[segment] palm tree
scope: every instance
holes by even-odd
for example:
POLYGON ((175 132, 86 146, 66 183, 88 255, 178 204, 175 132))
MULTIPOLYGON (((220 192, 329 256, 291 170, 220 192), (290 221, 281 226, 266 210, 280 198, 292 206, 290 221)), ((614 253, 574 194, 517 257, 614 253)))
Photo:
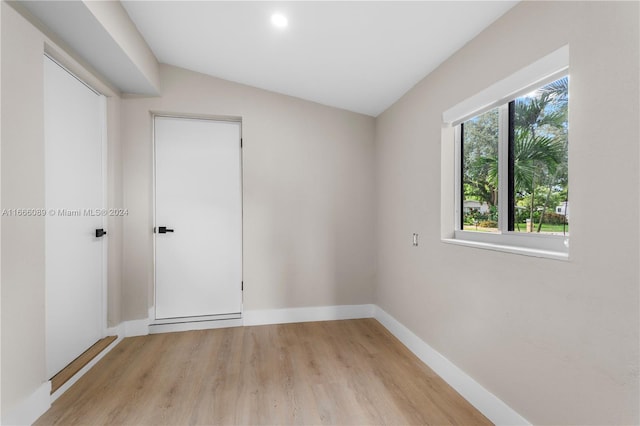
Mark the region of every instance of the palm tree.
POLYGON ((535 207, 535 191, 538 184, 542 177, 551 174, 555 175, 558 165, 562 159, 564 151, 562 146, 555 138, 537 135, 532 131, 526 128, 516 130, 514 143, 515 141, 514 153, 514 188, 516 192, 523 193, 530 193, 530 219, 533 220, 533 215, 535 207))
POLYGON ((565 130, 568 98, 568 78, 566 77, 549 84, 538 90, 531 96, 517 99, 515 103, 514 174, 514 185, 517 192, 530 194, 530 221, 534 219, 536 186, 546 180, 549 188, 538 226, 537 232, 540 232, 544 215, 549 201, 552 188, 558 177, 559 166, 563 161, 566 151, 566 137, 558 137, 557 132, 559 128, 565 130))

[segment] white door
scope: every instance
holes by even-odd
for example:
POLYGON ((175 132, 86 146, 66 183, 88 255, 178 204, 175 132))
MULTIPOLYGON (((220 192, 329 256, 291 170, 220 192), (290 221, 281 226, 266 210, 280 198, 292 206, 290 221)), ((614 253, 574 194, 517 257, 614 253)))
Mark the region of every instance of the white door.
POLYGON ((46 342, 48 376, 53 376, 102 337, 104 327, 103 314, 103 269, 104 237, 96 238, 96 229, 103 229, 103 217, 94 210, 103 208, 103 147, 104 99, 50 59, 45 57, 44 66, 45 169, 45 204, 48 213, 45 220, 46 342))
POLYGON ((155 150, 155 201, 156 205, 155 232, 155 278, 156 282, 155 305, 156 319, 182 318, 218 315, 240 314, 242 302, 242 207, 240 123, 167 117, 154 117, 155 150))

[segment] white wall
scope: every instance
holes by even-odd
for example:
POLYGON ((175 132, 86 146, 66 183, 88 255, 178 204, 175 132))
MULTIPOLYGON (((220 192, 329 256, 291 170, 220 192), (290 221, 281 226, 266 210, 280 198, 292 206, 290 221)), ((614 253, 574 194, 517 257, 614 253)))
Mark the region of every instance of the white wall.
MULTIPOLYGON (((1 209, 44 207, 44 134, 43 63, 45 49, 95 88, 111 96, 108 100, 109 133, 108 146, 110 158, 107 172, 109 176, 108 203, 110 207, 121 207, 121 177, 118 178, 120 158, 118 122, 113 119, 119 117, 119 103, 117 94, 82 68, 72 57, 3 1, 1 5, 1 121, 1 209)), ((8 416, 20 404, 36 393, 47 380, 45 366, 45 297, 44 218, 3 216, 1 220, 1 262, 3 266, 1 273, 1 383, 2 393, 0 402, 3 416, 8 416)), ((110 258, 108 293, 109 303, 108 318, 110 324, 120 323, 119 299, 120 275, 118 258, 120 226, 117 221, 109 220, 110 258)))
POLYGON ((376 120, 378 273, 376 303, 534 424, 637 424, 640 420, 638 412, 639 313, 638 150, 639 85, 638 2, 522 2, 440 66, 376 120), (441 112, 567 43, 570 47, 570 188, 572 208, 570 262, 556 261, 444 244, 440 240, 441 112), (411 233, 420 232, 421 244, 417 249, 411 246, 411 233), (623 207, 612 212, 609 200, 625 200, 623 207))
POLYGON ((123 308, 124 319, 146 318, 148 308, 153 302, 152 237, 152 155, 151 111, 241 117, 244 142, 244 310, 369 303, 373 297, 374 220, 373 145, 374 119, 369 117, 226 81, 166 65, 161 65, 161 98, 125 98, 122 102, 122 122, 124 145, 124 202, 130 213, 125 222, 123 308))
MULTIPOLYGON (((2 2, 2 63, 2 142, 1 151, 2 209, 44 206, 44 124, 42 98, 43 86, 43 41, 41 36, 9 7, 2 2)), ((2 404, 4 413, 35 391, 45 380, 44 273, 44 218, 2 217, 2 285, 1 292, 2 314, 2 404)))
MULTIPOLYGON (((112 208, 125 209, 123 202, 123 191, 122 172, 123 166, 121 130, 120 125, 120 97, 111 95, 107 100, 107 132, 108 136, 107 153, 107 205, 112 208)), ((108 279, 107 306, 107 327, 117 326, 122 321, 122 288, 121 288, 123 276, 122 268, 123 238, 122 234, 124 217, 120 216, 110 216, 107 221, 108 267, 107 275, 108 279)))

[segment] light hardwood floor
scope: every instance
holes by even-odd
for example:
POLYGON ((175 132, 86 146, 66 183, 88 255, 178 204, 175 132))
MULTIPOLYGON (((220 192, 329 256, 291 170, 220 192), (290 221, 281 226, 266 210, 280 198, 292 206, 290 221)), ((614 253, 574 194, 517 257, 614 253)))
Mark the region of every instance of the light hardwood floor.
POLYGON ((491 423, 418 359, 374 319, 353 320, 245 327, 152 335, 125 339, 54 403, 51 409, 37 421, 36 425, 73 424, 183 425, 190 424, 329 424, 352 425, 377 424, 452 424, 479 425, 491 423))

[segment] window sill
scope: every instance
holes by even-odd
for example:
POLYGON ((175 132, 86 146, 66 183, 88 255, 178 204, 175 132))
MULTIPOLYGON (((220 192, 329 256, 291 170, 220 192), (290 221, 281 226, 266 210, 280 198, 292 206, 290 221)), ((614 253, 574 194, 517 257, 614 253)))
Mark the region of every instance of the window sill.
POLYGON ((556 260, 569 261, 569 253, 554 251, 537 249, 517 246, 499 244, 466 240, 462 239, 448 238, 444 238, 440 240, 444 243, 483 249, 522 255, 556 260))

